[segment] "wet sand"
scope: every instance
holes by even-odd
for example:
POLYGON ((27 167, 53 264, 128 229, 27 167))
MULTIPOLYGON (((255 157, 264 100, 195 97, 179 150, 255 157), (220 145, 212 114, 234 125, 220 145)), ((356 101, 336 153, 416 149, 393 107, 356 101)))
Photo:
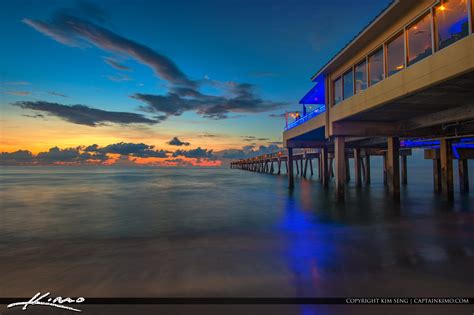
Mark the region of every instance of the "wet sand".
MULTIPOLYGON (((335 297, 358 296, 390 297, 405 296, 453 297, 468 296, 474 291, 474 275, 471 270, 474 265, 474 214, 461 216, 447 214, 438 219, 401 220, 395 223, 354 228, 340 227, 285 236, 270 234, 228 235, 224 236, 163 239, 106 240, 90 242, 70 241, 40 242, 30 241, 16 244, 14 248, 3 245, 0 266, 2 273, 0 288, 3 296, 31 296, 36 292, 68 292, 68 296, 107 297, 335 297)), ((280 306, 279 313, 300 312, 301 308, 320 313, 344 312, 349 306, 280 306)), ((177 308, 170 306, 141 306, 143 311, 174 312, 177 308)), ((418 307, 412 309, 433 314, 447 307, 418 307)), ((355 306, 350 311, 369 312, 382 307, 355 306)), ((224 306, 199 307, 205 313, 228 309, 224 306)), ((238 306, 235 311, 257 311, 264 306, 238 306)), ((474 308, 471 306, 454 306, 449 309, 455 312, 474 308)), ((412 307, 408 306, 384 306, 384 311, 412 307)), ((115 313, 119 306, 110 306, 106 311, 115 313)), ((90 309, 102 313, 98 306, 86 306, 90 309)), ((184 314, 192 306, 179 306, 184 314)), ((122 306, 131 310, 139 310, 134 306, 122 306)))

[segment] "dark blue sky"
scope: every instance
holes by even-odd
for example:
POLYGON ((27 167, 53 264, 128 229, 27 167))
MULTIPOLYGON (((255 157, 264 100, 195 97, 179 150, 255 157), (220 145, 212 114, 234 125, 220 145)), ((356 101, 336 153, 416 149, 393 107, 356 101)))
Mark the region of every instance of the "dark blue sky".
MULTIPOLYGON (((270 118, 269 114, 279 114, 300 108, 296 103, 311 87, 310 77, 385 7, 390 0, 330 1, 301 0, 219 1, 58 1, 17 0, 1 2, 0 19, 0 34, 3 41, 0 65, 1 111, 9 126, 5 130, 8 139, 30 138, 35 132, 35 128, 49 128, 50 146, 56 139, 59 145, 83 144, 85 132, 92 141, 105 145, 111 140, 130 141, 155 139, 153 144, 161 146, 162 139, 177 135, 189 139, 193 146, 206 146, 216 150, 243 146, 242 136, 252 135, 274 141, 280 140, 284 118, 270 118), (103 116, 85 122, 62 112, 75 103, 102 111, 96 115, 106 115, 112 111, 135 113, 124 134, 124 118, 103 120, 103 116), (198 134, 222 134, 222 140, 211 142, 198 142, 198 134), (182 87, 190 88, 201 95, 180 92, 179 101, 169 95, 182 87), (15 127, 26 122, 31 124, 31 134, 18 132, 15 127), (61 138, 65 125, 69 125, 68 142, 61 138), (43 103, 65 105, 58 109, 43 103), (10 106, 15 102, 28 102, 20 106, 10 106), (40 113, 43 117, 27 117, 33 113, 40 113)), ((6 149, 13 149, 8 141, 6 149)), ((257 145, 269 143, 255 141, 257 145)))

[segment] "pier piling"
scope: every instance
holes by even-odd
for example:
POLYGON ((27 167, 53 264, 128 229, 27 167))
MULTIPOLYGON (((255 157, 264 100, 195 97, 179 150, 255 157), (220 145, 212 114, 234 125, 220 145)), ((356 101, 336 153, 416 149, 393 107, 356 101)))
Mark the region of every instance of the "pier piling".
POLYGON ((387 145, 386 164, 386 178, 388 183, 389 191, 395 200, 400 200, 400 178, 399 155, 399 139, 396 137, 388 137, 387 141, 387 145))
POLYGON ((354 162, 354 172, 356 187, 361 187, 361 163, 360 152, 360 148, 355 148, 354 150, 353 148, 354 162))
POLYGON ((336 136, 335 139, 335 170, 336 192, 336 201, 343 201, 345 193, 345 184, 346 178, 345 173, 346 169, 345 146, 345 140, 343 136, 336 136))
POLYGON ((453 200, 453 176, 452 153, 452 147, 451 140, 445 139, 440 139, 440 150, 441 172, 441 182, 442 194, 445 199, 449 201, 453 200))
POLYGON ((288 153, 287 157, 288 161, 287 162, 288 180, 288 185, 290 189, 293 189, 294 187, 294 183, 293 164, 293 150, 292 148, 288 148, 288 153))

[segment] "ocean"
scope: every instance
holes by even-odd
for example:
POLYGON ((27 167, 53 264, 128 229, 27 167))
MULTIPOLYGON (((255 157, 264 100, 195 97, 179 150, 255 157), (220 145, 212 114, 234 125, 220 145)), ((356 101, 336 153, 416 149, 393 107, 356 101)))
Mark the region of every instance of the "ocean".
POLYGON ((316 175, 308 179, 296 179, 294 191, 287 190, 287 177, 224 168, 84 167, 1 167, 0 172, 0 296, 31 296, 38 291, 48 291, 64 296, 115 297, 327 297, 350 296, 465 296, 474 293, 474 193, 460 195, 456 184, 455 201, 451 205, 433 193, 430 162, 426 162, 423 167, 409 162, 407 186, 402 186, 400 203, 393 202, 382 182, 380 162, 375 158, 372 164, 372 183, 370 187, 356 188, 353 181, 348 184, 345 204, 335 204, 333 188, 323 189, 316 175))

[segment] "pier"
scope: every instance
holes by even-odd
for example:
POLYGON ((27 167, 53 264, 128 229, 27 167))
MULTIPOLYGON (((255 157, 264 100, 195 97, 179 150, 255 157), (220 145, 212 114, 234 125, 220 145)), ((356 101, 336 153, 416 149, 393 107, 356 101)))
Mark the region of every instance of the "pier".
POLYGON ((271 154, 231 162, 231 167, 257 172, 281 174, 283 167, 288 177, 288 187, 293 189, 295 173, 303 178, 313 174, 315 164, 319 179, 325 188, 333 177, 337 201, 344 200, 346 182, 350 180, 349 159, 353 161, 356 187, 370 185, 370 156, 383 156, 384 183, 395 201, 400 199, 400 185, 408 185, 407 164, 413 148, 425 149, 425 160, 432 160, 434 191, 450 202, 454 199, 453 162, 458 161, 460 192, 465 193, 469 191, 468 160, 474 158, 474 69, 473 0, 425 1, 397 0, 391 4, 312 77, 313 87, 301 100, 302 111, 288 116, 283 133, 284 150, 271 154), (294 121, 288 122, 289 116, 296 117, 294 121))

